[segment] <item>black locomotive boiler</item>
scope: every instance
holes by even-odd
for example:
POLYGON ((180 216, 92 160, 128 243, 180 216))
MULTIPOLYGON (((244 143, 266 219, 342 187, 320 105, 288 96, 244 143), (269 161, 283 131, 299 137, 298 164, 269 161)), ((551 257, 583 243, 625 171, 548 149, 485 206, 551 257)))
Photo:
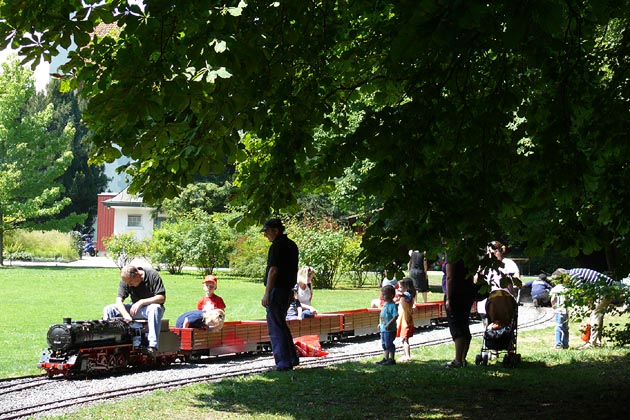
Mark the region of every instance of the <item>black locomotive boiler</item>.
POLYGON ((175 360, 178 346, 174 346, 171 352, 163 352, 156 358, 148 357, 143 351, 146 346, 148 329, 145 323, 137 322, 127 322, 121 319, 73 321, 69 318, 64 318, 63 323, 52 325, 49 329, 47 335, 48 350, 43 353, 38 364, 40 368, 45 369, 50 377, 60 373, 66 376, 72 376, 77 373, 90 374, 120 370, 129 367, 152 366, 158 364, 168 364, 175 360))

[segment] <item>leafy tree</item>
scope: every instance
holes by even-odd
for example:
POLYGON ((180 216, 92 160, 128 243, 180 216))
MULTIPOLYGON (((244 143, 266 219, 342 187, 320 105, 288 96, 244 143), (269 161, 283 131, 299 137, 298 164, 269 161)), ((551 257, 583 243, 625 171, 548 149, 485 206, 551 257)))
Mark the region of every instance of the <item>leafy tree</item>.
POLYGON ((145 242, 136 238, 133 232, 129 232, 123 234, 113 235, 102 240, 110 258, 121 269, 126 265, 127 265, 137 258, 142 258, 146 255, 148 246, 145 242))
POLYGON ((310 221, 297 224, 291 223, 290 228, 291 234, 300 251, 300 264, 312 266, 317 273, 313 279, 313 287, 320 288, 333 289, 339 280, 339 276, 344 258, 346 243, 349 239, 345 231, 332 223, 324 221, 310 221))
POLYGON ((181 220, 163 222, 158 229, 154 229, 149 246, 149 252, 151 261, 155 264, 159 265, 164 264, 169 273, 174 274, 180 274, 189 256, 189 252, 186 248, 186 239, 193 226, 190 219, 185 219, 181 220))
MULTIPOLYGON (((52 217, 60 213, 71 201, 67 198, 62 198, 63 187, 57 181, 67 168, 72 158, 72 152, 68 149, 74 132, 71 124, 66 125, 62 132, 50 133, 47 128, 52 118, 54 109, 52 103, 38 113, 26 113, 26 105, 35 92, 31 71, 24 68, 16 61, 2 64, 0 75, 0 140, 0 265, 3 264, 3 252, 4 232, 17 227, 29 228, 31 223, 35 220, 52 217)), ((45 229, 44 225, 40 223, 37 228, 45 229)), ((76 223, 76 218, 70 223, 76 223)))
POLYGON ((70 197, 71 205, 66 207, 54 219, 63 219, 72 213, 85 214, 86 218, 82 223, 86 226, 92 226, 96 217, 97 209, 97 195, 105 190, 108 181, 104 171, 103 165, 88 165, 88 147, 85 141, 89 129, 81 119, 81 106, 76 92, 60 92, 60 80, 54 79, 48 84, 45 92, 36 94, 29 104, 29 112, 36 112, 43 109, 49 104, 53 104, 54 108, 53 115, 48 127, 49 132, 61 134, 66 126, 70 124, 76 129, 71 143, 73 155, 72 162, 59 180, 65 188, 62 197, 70 197))
POLYGON ((372 212, 362 246, 371 260, 392 260, 408 245, 434 253, 448 245, 451 259, 465 256, 472 267, 488 239, 512 236, 527 245, 527 253, 534 256, 552 248, 573 256, 605 249, 610 269, 621 272, 630 270, 629 168, 627 164, 630 81, 627 59, 630 54, 630 0, 551 0, 542 2, 426 0, 353 1, 205 2, 145 1, 142 6, 123 0, 107 0, 97 5, 71 0, 42 4, 35 0, 1 3, 0 46, 18 46, 27 59, 50 58, 58 46, 69 47, 73 39, 78 47, 64 68, 69 88, 79 87, 90 101, 84 115, 92 130, 93 160, 112 161, 122 153, 133 159, 125 168, 133 178, 132 191, 142 191, 146 200, 177 195, 179 185, 190 183, 196 175, 220 171, 224 162, 237 163, 236 197, 249 203, 243 223, 258 221, 272 212, 297 212, 296 196, 326 189, 348 169, 365 160, 374 166, 356 181, 356 197, 380 203, 372 212), (118 34, 91 41, 89 35, 98 23, 117 24, 118 34))
POLYGON ((215 268, 223 265, 227 265, 227 257, 231 250, 229 242, 232 237, 232 231, 224 221, 217 216, 211 215, 199 210, 195 210, 191 215, 193 226, 188 235, 189 261, 201 270, 206 274, 212 273, 215 268))
POLYGON ((232 184, 226 180, 223 184, 218 184, 211 182, 199 182, 187 185, 178 196, 172 199, 165 199, 162 205, 165 212, 172 214, 180 214, 193 211, 195 209, 202 210, 209 214, 226 211, 228 201, 229 197, 232 192, 232 184))

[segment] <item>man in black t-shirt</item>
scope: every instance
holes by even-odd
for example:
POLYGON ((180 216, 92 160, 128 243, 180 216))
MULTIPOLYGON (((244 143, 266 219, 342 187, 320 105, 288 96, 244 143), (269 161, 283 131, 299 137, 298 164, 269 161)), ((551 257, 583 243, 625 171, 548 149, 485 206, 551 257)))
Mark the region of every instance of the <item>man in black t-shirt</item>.
POLYGON ((121 271, 121 279, 115 304, 105 306, 103 313, 103 319, 121 317, 130 322, 135 319, 148 319, 148 346, 147 351, 150 356, 155 355, 159 341, 160 325, 164 310, 166 292, 160 275, 154 269, 145 269, 131 265, 126 265, 121 271), (124 300, 131 296, 131 304, 125 304, 124 300))
POLYGON ((290 370, 299 364, 299 358, 295 349, 292 336, 286 321, 287 312, 293 293, 293 288, 297 280, 299 252, 296 244, 284 234, 285 228, 280 219, 274 218, 266 221, 261 230, 271 243, 268 254, 266 271, 264 280, 265 290, 261 303, 267 309, 267 325, 277 370, 290 370))

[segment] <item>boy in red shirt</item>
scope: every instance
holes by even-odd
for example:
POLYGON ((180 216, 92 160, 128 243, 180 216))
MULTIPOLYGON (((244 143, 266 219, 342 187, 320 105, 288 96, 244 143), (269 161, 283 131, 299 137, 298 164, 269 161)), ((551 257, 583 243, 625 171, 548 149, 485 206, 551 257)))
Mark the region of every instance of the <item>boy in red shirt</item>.
POLYGON ((202 282, 204 286, 205 295, 197 302, 197 310, 186 312, 179 317, 176 322, 176 327, 181 328, 205 328, 211 326, 209 317, 207 316, 214 310, 219 310, 223 311, 226 307, 225 303, 221 297, 215 294, 215 290, 217 289, 217 277, 213 275, 207 275, 202 282))
POLYGON ((203 281, 205 296, 200 299, 197 304, 197 309, 202 310, 208 305, 208 309, 225 309, 226 305, 221 297, 215 294, 217 287, 217 277, 210 274, 205 277, 203 281))

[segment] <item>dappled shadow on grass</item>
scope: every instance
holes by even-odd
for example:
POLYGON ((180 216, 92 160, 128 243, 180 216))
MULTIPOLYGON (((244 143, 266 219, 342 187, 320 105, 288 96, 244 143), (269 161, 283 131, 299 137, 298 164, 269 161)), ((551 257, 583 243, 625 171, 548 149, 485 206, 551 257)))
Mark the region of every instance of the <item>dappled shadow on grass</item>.
POLYGON ((628 418, 630 410, 625 403, 630 386, 628 375, 630 368, 628 356, 617 356, 598 361, 590 358, 571 360, 567 363, 550 366, 542 361, 524 361, 516 368, 504 368, 500 363, 452 370, 442 367, 442 360, 425 360, 391 366, 378 366, 372 361, 353 362, 326 368, 300 369, 290 372, 272 372, 267 374, 228 380, 206 387, 196 395, 197 409, 246 414, 253 417, 278 414, 297 419, 337 419, 358 418, 365 419, 442 418, 477 419, 582 418, 615 419, 628 418))

